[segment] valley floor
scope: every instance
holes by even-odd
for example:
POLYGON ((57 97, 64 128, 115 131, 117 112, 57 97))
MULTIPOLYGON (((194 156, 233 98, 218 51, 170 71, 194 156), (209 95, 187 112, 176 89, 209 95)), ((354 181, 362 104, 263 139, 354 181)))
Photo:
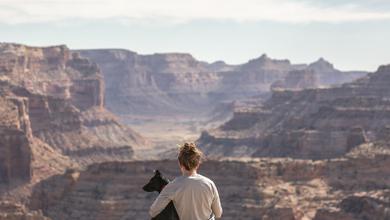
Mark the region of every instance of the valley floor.
POLYGON ((140 133, 150 141, 150 146, 140 149, 134 149, 135 153, 135 159, 138 160, 163 159, 176 159, 175 153, 179 145, 185 142, 194 142, 199 138, 202 131, 208 128, 209 125, 205 125, 207 118, 197 118, 183 115, 175 116, 145 116, 127 115, 125 116, 121 116, 122 121, 136 131, 140 133))

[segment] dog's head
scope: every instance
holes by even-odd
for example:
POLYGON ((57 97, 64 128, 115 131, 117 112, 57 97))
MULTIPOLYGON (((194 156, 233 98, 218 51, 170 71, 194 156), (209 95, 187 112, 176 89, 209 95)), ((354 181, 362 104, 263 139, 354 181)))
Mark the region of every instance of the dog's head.
POLYGON ((151 192, 156 191, 160 193, 164 186, 168 184, 169 182, 169 180, 161 175, 161 174, 157 169, 154 173, 154 175, 147 184, 143 186, 143 190, 147 192, 151 192))

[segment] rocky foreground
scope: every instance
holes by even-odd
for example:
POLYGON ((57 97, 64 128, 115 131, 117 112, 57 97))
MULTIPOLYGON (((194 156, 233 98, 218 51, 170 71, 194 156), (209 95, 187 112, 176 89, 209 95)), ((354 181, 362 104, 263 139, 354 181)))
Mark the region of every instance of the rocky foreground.
MULTIPOLYGON (((383 148, 375 153, 376 147, 367 145, 360 148, 346 157, 335 159, 314 161, 308 160, 278 159, 261 158, 255 159, 225 159, 218 161, 210 160, 201 165, 200 173, 212 178, 216 183, 219 190, 224 211, 222 219, 313 219, 317 220, 336 219, 369 219, 384 220, 390 218, 390 159, 389 148, 383 148), (368 157, 367 151, 374 153, 368 157)), ((29 205, 32 210, 42 210, 43 214, 54 219, 81 219, 85 220, 122 219, 148 219, 148 209, 157 195, 152 193, 147 193, 142 190, 142 186, 149 181, 155 169, 159 169, 162 173, 171 179, 179 174, 177 161, 163 160, 165 161, 115 162, 110 162, 92 165, 83 171, 69 170, 63 175, 54 176, 38 184, 34 189, 29 205)))

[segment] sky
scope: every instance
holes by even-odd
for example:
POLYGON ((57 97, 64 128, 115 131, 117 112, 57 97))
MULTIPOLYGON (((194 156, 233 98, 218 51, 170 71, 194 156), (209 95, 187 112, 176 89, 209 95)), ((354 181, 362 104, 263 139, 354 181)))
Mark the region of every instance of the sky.
POLYGON ((157 52, 181 52, 190 53, 197 59, 210 62, 221 60, 233 64, 242 63, 265 54, 273 58, 288 59, 294 63, 310 63, 322 57, 328 60, 341 70, 362 70, 375 71, 381 64, 390 64, 390 0, 385 0, 0 0, 0 42, 11 42, 27 44, 33 46, 44 46, 66 44, 70 49, 122 48, 131 50, 141 54, 149 54, 157 52))

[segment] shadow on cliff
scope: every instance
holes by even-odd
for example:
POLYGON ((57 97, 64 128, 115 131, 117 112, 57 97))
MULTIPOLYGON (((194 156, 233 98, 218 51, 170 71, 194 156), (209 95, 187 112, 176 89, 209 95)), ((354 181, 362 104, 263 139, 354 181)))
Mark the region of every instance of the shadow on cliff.
POLYGON ((0 181, 0 198, 5 197, 11 196, 12 198, 12 194, 11 192, 16 189, 24 186, 29 183, 28 182, 27 180, 16 180, 18 181, 13 181, 10 183, 8 183, 0 181))
MULTIPOLYGON (((72 169, 68 169, 64 174, 60 174, 52 176, 40 182, 33 187, 29 207, 32 210, 42 210, 44 215, 50 217, 51 215, 50 209, 58 206, 60 202, 64 200, 72 192, 77 180, 79 174, 80 173, 72 169)), ((67 212, 67 210, 63 208, 62 212, 67 212)), ((63 215, 60 219, 66 219, 63 215)), ((90 214, 93 215, 93 213, 90 214)))

